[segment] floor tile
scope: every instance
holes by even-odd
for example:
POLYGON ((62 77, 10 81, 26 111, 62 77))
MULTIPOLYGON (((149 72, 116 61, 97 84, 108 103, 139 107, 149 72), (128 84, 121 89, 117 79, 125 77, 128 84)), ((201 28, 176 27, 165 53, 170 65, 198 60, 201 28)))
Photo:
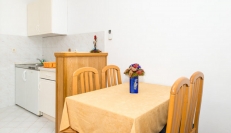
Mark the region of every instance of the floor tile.
POLYGON ((6 112, 11 113, 19 109, 15 108, 9 107, 3 112, 6 112))
POLYGON ((9 115, 9 112, 7 112, 3 111, 5 112, 0 112, 0 118, 1 118, 5 117, 9 115))
POLYGON ((8 128, 2 127, 4 128, 0 128, 0 133, 10 133, 10 131, 14 130, 12 128, 8 128))
POLYGON ((5 117, 0 120, 1 121, 5 122, 9 122, 16 118, 18 116, 13 116, 9 115, 5 117))
POLYGON ((25 121, 21 123, 16 127, 23 128, 28 128, 36 122, 32 122, 28 121, 28 122, 25 121))
POLYGON ((10 115, 15 116, 21 116, 24 112, 25 114, 26 110, 16 110, 12 112, 11 111, 10 115))
POLYGON ((42 121, 42 122, 37 121, 39 122, 36 121, 35 123, 30 126, 30 127, 35 128, 40 128, 45 127, 43 126, 47 123, 42 121))
POLYGON ((26 129, 24 133, 38 133, 40 129, 41 131, 41 128, 40 128, 28 128, 27 131, 26 129))
POLYGON ((17 116, 16 118, 11 121, 18 121, 22 122, 26 120, 29 116, 17 116))
POLYGON ((29 117, 24 120, 26 121, 33 121, 34 122, 38 120, 40 118, 38 116, 32 115, 34 116, 29 116, 29 117))
POLYGON ((6 112, 10 114, 17 114, 19 112, 23 112, 23 109, 19 108, 11 108, 7 109, 3 112, 6 112))
POLYGON ((8 123, 10 122, 6 122, 0 121, 0 128, 3 127, 8 123))
POLYGON ((41 123, 42 121, 45 122, 49 121, 49 120, 43 117, 39 117, 37 121, 36 119, 36 122, 40 121, 41 123))
POLYGON ((12 133, 25 133, 25 131, 29 128, 14 128, 9 132, 12 133))
POLYGON ((42 133, 55 133, 55 123, 52 121, 42 116, 40 117, 18 106, 11 106, 4 108, 0 108, 0 133, 42 133))
POLYGON ((7 109, 5 108, 0 108, 0 113, 5 111, 7 109))
POLYGON ((24 112, 19 116, 34 116, 36 115, 27 111, 26 111, 24 112))
POLYGON ((1 112, 0 115, 0 121, 2 121, 2 119, 7 118, 5 117, 9 116, 9 112, 1 112))
POLYGON ((41 131, 40 129, 38 133, 53 133, 54 129, 55 128, 42 128, 41 131))
POLYGON ((14 128, 18 126, 21 122, 17 122, 11 121, 12 122, 8 122, 4 127, 9 128, 14 128))
POLYGON ((55 128, 55 123, 51 121, 48 121, 44 126, 44 127, 48 127, 55 128))

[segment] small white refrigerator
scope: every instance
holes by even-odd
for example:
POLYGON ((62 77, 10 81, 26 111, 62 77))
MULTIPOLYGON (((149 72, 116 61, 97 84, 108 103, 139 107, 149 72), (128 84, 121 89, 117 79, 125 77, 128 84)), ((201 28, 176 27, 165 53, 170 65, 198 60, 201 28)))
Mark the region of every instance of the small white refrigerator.
POLYGON ((39 71, 35 70, 28 69, 15 67, 15 103, 20 106, 29 111, 35 114, 40 116, 39 106, 38 101, 39 103, 39 95, 38 91, 39 85, 38 86, 39 78, 39 71))

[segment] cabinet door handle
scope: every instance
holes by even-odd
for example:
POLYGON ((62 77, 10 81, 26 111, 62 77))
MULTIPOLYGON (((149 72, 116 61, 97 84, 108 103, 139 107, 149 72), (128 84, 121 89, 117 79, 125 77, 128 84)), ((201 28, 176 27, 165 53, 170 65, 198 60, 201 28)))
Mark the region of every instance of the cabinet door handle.
POLYGON ((26 74, 27 70, 24 70, 23 74, 22 75, 23 81, 26 81, 26 74))

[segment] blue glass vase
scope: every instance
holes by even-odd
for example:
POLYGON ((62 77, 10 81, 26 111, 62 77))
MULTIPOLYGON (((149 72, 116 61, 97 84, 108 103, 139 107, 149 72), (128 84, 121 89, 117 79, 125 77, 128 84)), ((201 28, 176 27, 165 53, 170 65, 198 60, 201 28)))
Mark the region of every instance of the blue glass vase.
POLYGON ((138 85, 139 81, 138 80, 138 76, 134 77, 130 77, 130 93, 138 93, 138 85))

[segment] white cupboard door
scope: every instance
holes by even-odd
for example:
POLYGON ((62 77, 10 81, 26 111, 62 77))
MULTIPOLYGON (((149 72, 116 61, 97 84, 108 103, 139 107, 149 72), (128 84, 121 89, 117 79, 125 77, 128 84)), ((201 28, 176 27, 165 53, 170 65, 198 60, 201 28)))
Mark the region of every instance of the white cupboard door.
POLYGON ((32 112, 36 114, 39 114, 38 103, 38 87, 39 71, 31 70, 27 70, 26 78, 27 82, 26 80, 27 86, 26 90, 27 88, 26 94, 27 92, 26 96, 28 100, 27 103, 27 109, 32 112))
POLYGON ((66 35, 67 33, 67 0, 36 0, 28 4, 27 16, 28 26, 28 36, 37 36, 37 35, 41 36, 60 35, 66 35))
POLYGON ((27 27, 28 35, 35 35, 39 34, 40 25, 39 24, 39 2, 38 0, 34 2, 33 2, 28 5, 27 12, 27 27))
POLYGON ((26 81, 25 80, 26 70, 21 68, 15 68, 15 76, 16 74, 15 79, 15 103, 20 106, 24 108, 26 107, 26 99, 25 94, 26 96, 26 90, 25 92, 26 88, 25 83, 26 81))
POLYGON ((39 97, 40 101, 39 103, 40 111, 55 118, 55 93, 56 95, 55 90, 55 81, 48 80, 42 79, 40 79, 39 97))
POLYGON ((40 34, 43 34, 52 33, 52 13, 51 15, 52 11, 51 11, 52 9, 51 0, 40 0, 39 7, 39 21, 40 27, 39 31, 40 29, 40 34))

